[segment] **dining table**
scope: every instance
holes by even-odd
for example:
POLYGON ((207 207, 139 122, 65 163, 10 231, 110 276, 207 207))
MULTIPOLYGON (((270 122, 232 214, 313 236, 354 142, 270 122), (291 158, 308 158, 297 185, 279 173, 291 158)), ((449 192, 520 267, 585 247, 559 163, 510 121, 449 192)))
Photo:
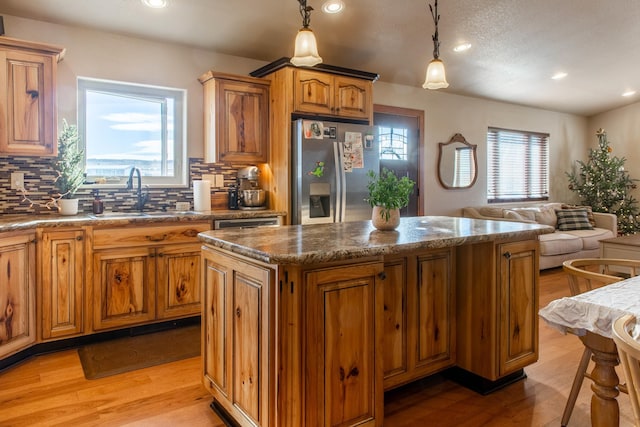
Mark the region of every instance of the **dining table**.
MULTIPOLYGON (((591 417, 591 426, 602 427, 618 426, 620 417, 617 399, 620 383, 615 368, 619 363, 617 349, 613 340, 612 325, 621 316, 631 314, 640 320, 640 276, 636 276, 570 297, 564 297, 553 301, 539 311, 539 315, 549 325, 564 333, 571 333, 577 335, 586 347, 591 350, 594 367, 590 375, 592 380, 591 417)), ((640 340, 640 326, 636 325, 632 335, 640 340)))

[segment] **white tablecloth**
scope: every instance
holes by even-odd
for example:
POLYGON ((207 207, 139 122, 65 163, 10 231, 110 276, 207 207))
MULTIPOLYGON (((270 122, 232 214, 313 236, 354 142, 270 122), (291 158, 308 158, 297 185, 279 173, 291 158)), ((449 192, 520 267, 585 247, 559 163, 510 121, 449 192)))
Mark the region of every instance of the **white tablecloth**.
MULTIPOLYGON (((571 297, 565 297, 554 301, 539 311, 539 315, 550 325, 565 333, 569 330, 578 335, 585 335, 587 330, 602 336, 612 338, 612 323, 624 314, 633 314, 640 320, 640 276, 631 278, 571 297)), ((640 340, 640 325, 636 325, 634 332, 635 339, 640 340)))

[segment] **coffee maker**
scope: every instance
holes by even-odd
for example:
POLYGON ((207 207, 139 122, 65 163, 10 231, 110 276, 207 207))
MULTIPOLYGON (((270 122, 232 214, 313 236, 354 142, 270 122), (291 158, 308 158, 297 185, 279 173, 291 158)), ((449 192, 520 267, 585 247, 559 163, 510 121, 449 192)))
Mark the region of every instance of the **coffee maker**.
POLYGON ((237 194, 238 202, 237 204, 239 209, 250 210, 266 209, 266 196, 265 191, 260 188, 258 180, 259 170, 256 166, 249 166, 239 170, 237 174, 237 194))

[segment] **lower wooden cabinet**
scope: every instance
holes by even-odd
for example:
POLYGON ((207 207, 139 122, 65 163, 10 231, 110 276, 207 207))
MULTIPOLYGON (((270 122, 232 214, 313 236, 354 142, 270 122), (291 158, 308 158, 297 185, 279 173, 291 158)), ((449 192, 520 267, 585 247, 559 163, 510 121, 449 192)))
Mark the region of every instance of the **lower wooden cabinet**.
POLYGON ((424 252, 409 256, 385 259, 384 302, 384 347, 384 388, 388 389, 401 385, 433 373, 455 364, 455 308, 453 254, 451 248, 424 252))
POLYGON ((457 366, 487 379, 494 381, 519 370, 538 360, 538 255, 539 249, 537 240, 498 243, 487 242, 461 246, 457 248, 457 317, 457 366))
POLYGON ((84 330, 84 323, 83 310, 85 290, 85 273, 86 269, 85 256, 85 230, 77 228, 69 229, 38 229, 38 281, 40 332, 41 339, 50 339, 65 338, 82 334, 84 330))
POLYGON ((200 261, 201 257, 200 250, 201 244, 176 244, 158 248, 155 254, 156 264, 157 304, 157 318, 165 319, 201 313, 201 276, 200 261))
POLYGON ((35 233, 1 233, 0 238, 0 358, 5 357, 31 346, 36 341, 35 292, 35 233))
POLYGON ((241 425, 260 426, 274 425, 275 412, 273 407, 275 379, 272 369, 275 325, 272 319, 274 315, 273 294, 274 271, 268 268, 242 262, 231 256, 225 256, 204 248, 203 253, 204 288, 203 313, 203 361, 204 383, 218 403, 241 425))

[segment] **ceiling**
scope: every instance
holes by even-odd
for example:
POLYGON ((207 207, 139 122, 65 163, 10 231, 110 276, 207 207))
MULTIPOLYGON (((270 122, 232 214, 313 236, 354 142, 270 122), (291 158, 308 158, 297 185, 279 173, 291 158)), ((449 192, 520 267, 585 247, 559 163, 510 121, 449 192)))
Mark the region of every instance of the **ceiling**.
MULTIPOLYGON (((439 23, 440 57, 445 63, 450 86, 444 92, 485 98, 587 116, 640 101, 640 4, 639 0, 440 0, 438 6, 441 19, 439 23), (463 53, 453 53, 453 47, 460 42, 470 42, 473 48, 463 53), (565 79, 557 81, 549 78, 558 71, 569 73, 565 79), (637 89, 638 94, 622 98, 622 92, 637 89)), ((50 22, 85 27, 150 39, 173 42, 223 53, 271 62, 281 57, 293 55, 293 41, 302 21, 297 0, 169 0, 169 7, 161 10, 148 9, 138 0, 0 0, 0 13, 50 22)), ((332 16, 321 11, 323 0, 307 0, 313 8, 310 25, 318 40, 319 51, 324 63, 378 73, 381 81, 421 87, 428 62, 432 59, 434 26, 426 0, 344 0, 346 10, 332 16)), ((6 35, 11 36, 10 28, 6 28, 6 35)))

